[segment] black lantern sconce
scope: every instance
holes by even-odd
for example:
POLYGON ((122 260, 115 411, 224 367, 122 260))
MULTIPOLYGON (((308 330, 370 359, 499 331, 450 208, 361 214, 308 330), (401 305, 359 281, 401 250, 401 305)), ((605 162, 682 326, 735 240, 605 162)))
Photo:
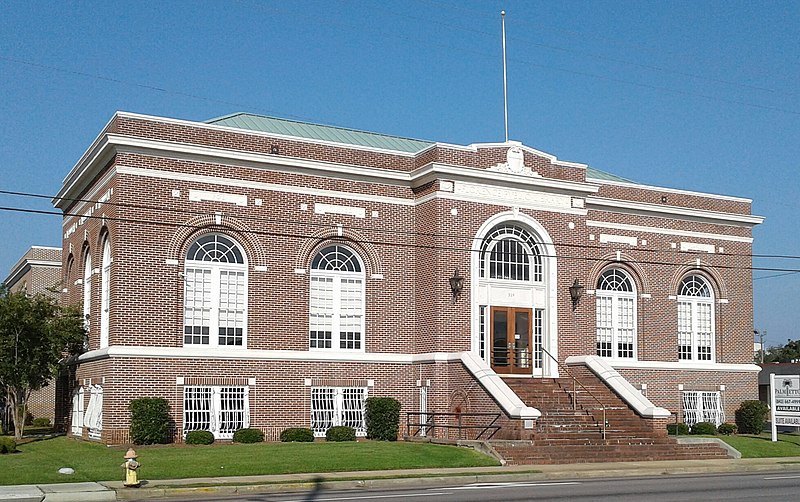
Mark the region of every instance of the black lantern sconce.
POLYGON ((456 267, 453 276, 449 278, 449 282, 453 296, 454 298, 458 297, 463 288, 464 282, 464 277, 460 275, 460 271, 458 267, 456 267))
POLYGON ((584 291, 584 287, 580 284, 578 279, 575 278, 574 282, 569 288, 570 296, 572 300, 573 308, 574 310, 584 291))

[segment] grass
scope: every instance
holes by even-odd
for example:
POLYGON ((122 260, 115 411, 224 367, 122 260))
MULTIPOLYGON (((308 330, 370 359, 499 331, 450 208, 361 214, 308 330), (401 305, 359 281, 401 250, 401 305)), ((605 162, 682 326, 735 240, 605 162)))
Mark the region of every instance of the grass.
MULTIPOLYGON (((222 444, 205 446, 165 445, 136 447, 141 465, 140 478, 145 479, 173 479, 201 477, 281 474, 311 472, 338 472, 372 470, 490 466, 499 465, 495 460, 467 448, 421 443, 364 441, 360 442, 327 443, 323 442, 307 443, 222 444)), ((0 485, 119 480, 124 476, 121 466, 126 448, 112 447, 61 437, 32 441, 18 446, 19 453, 0 455, 0 485), (72 475, 62 475, 57 472, 60 467, 72 467, 76 472, 72 475)))
POLYGON ((749 435, 713 436, 721 439, 734 448, 741 452, 743 458, 791 457, 800 457, 800 433, 790 433, 778 434, 778 442, 771 442, 771 433, 763 433, 759 435, 749 435))

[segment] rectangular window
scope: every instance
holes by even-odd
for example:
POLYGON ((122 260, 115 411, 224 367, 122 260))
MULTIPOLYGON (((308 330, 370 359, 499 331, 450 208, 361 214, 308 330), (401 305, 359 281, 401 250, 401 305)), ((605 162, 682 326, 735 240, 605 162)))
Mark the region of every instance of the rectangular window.
POLYGON ((479 308, 479 357, 485 360, 486 354, 486 330, 487 306, 481 305, 479 308))
POLYGON ((245 303, 246 293, 246 280, 244 271, 232 271, 220 270, 219 329, 219 345, 227 345, 242 346, 246 307, 245 303))
POLYGON ((678 360, 692 360, 692 320, 691 303, 687 302, 678 302, 678 360))
POLYGON ((72 416, 71 431, 74 436, 81 436, 83 431, 84 413, 84 390, 82 386, 75 391, 73 395, 72 404, 72 416))
POLYGON ((367 388, 353 387, 312 387, 311 392, 311 427, 316 437, 324 437, 327 430, 334 426, 347 426, 355 429, 357 436, 366 437, 366 428, 364 416, 364 408, 367 395, 367 388))
POLYGON ((544 324, 544 309, 535 309, 533 323, 533 356, 534 368, 538 369, 542 369, 543 363, 543 352, 542 348, 543 346, 544 324))
POLYGON ((705 303, 697 303, 697 354, 698 360, 705 361, 712 361, 712 327, 711 304, 705 303))
POLYGON ((211 319, 212 293, 211 269, 187 268, 185 274, 185 296, 184 303, 185 307, 184 318, 184 344, 195 344, 208 345, 210 340, 209 336, 211 319))
POLYGON ((360 279, 353 279, 341 278, 341 302, 339 326, 340 336, 340 349, 360 350, 362 348, 361 327, 362 314, 363 310, 362 301, 362 287, 360 279))
POLYGON ((682 395, 683 407, 684 421, 687 425, 691 426, 699 422, 707 422, 714 423, 717 427, 725 421, 724 411, 721 404, 720 392, 716 391, 683 391, 682 395))
POLYGON ((635 327, 634 304, 634 299, 625 297, 617 297, 618 309, 618 324, 617 357, 622 358, 634 358, 635 327))
POLYGON ((310 290, 310 347, 328 349, 332 347, 333 316, 333 277, 318 277, 312 276, 310 290))
POLYGON ((612 350, 613 338, 612 297, 597 295, 596 300, 596 354, 601 357, 613 357, 613 352, 612 350))
POLYGON ((204 430, 212 432, 217 439, 231 439, 236 430, 249 427, 249 387, 207 386, 185 386, 184 391, 184 413, 183 434, 195 430, 204 430))

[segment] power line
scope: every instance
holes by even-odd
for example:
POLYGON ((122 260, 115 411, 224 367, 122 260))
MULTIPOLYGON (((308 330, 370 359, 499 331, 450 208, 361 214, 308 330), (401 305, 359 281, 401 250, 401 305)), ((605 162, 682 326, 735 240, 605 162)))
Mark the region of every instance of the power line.
MULTIPOLYGON (((209 227, 205 225, 184 224, 134 218, 110 217, 105 215, 88 215, 76 213, 64 213, 54 210, 38 210, 0 206, 0 211, 4 211, 59 216, 69 216, 92 219, 175 228, 203 229, 209 227)), ((472 247, 461 247, 430 244, 405 243, 365 239, 359 239, 359 243, 385 246, 448 251, 473 252, 472 247)), ((315 239, 320 237, 316 235, 281 232, 273 232, 262 230, 236 230, 236 232, 263 236, 292 238, 315 239)), ((800 273, 800 269, 795 269, 714 264, 711 268, 718 269, 800 273)), ((614 261, 604 257, 573 256, 564 254, 547 255, 543 253, 537 256, 565 260, 595 262, 603 262, 614 261)), ((627 259, 620 262, 644 265, 675 266, 686 266, 685 262, 673 262, 633 259, 627 259)), ((587 246, 575 245, 575 247, 589 248, 587 246)), ((336 225, 327 225, 331 228, 336 228, 336 225)))
MULTIPOLYGON (((430 232, 421 232, 414 230, 387 229, 361 226, 354 226, 350 228, 365 231, 421 237, 450 238, 473 241, 477 238, 457 234, 430 232)), ((207 211, 198 211, 180 208, 166 208, 159 206, 108 201, 104 201, 101 203, 117 207, 140 209, 198 216, 210 214, 207 211)), ((331 228, 329 224, 246 215, 237 215, 237 218, 258 223, 271 223, 289 225, 304 225, 331 228)), ((714 253, 720 256, 739 258, 792 259, 800 259, 800 255, 779 255, 736 253, 714 253)), ((0 189, 0 195, 7 195, 52 200, 57 197, 50 195, 0 189)), ((599 250, 607 250, 608 248, 600 245, 578 244, 559 242, 552 242, 557 246, 599 250)), ((683 251, 668 249, 640 249, 635 250, 644 253, 686 255, 683 251)), ((60 198, 59 200, 81 203, 96 204, 98 200, 75 198, 60 198)))

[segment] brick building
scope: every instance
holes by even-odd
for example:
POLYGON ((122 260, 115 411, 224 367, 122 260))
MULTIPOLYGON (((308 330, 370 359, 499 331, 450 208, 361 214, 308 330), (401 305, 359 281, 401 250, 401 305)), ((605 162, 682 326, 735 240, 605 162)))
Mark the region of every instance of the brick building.
MULTIPOLYGON (((41 246, 32 246, 16 263, 12 268, 9 274, 3 282, 10 292, 26 291, 30 295, 42 294, 58 299, 62 278, 62 260, 60 248, 41 246)), ((55 380, 48 385, 32 393, 28 400, 28 413, 35 418, 48 418, 53 424, 57 423, 56 417, 62 413, 57 409, 57 402, 64 401, 56 397, 66 391, 59 386, 55 380)), ((4 414, 3 425, 11 425, 10 410, 6 410, 4 414)))
POLYGON ((83 306, 89 326, 89 350, 80 357, 73 403, 73 433, 112 443, 127 441, 129 400, 153 395, 170 400, 178 438, 189 429, 207 429, 223 439, 242 426, 259 427, 272 439, 288 426, 312 427, 319 436, 333 424, 351 425, 363 435, 363 398, 392 395, 401 401, 404 412, 499 412, 500 437, 517 438, 533 435, 542 411, 522 399, 519 387, 587 368, 655 428, 663 428, 670 411, 686 422, 725 420, 743 399, 756 398, 758 367, 752 364, 751 229, 763 219, 752 215, 749 199, 642 185, 583 165, 561 160, 517 142, 451 145, 238 113, 201 123, 117 112, 67 176, 54 204, 64 212, 63 241, 66 302, 83 306))

